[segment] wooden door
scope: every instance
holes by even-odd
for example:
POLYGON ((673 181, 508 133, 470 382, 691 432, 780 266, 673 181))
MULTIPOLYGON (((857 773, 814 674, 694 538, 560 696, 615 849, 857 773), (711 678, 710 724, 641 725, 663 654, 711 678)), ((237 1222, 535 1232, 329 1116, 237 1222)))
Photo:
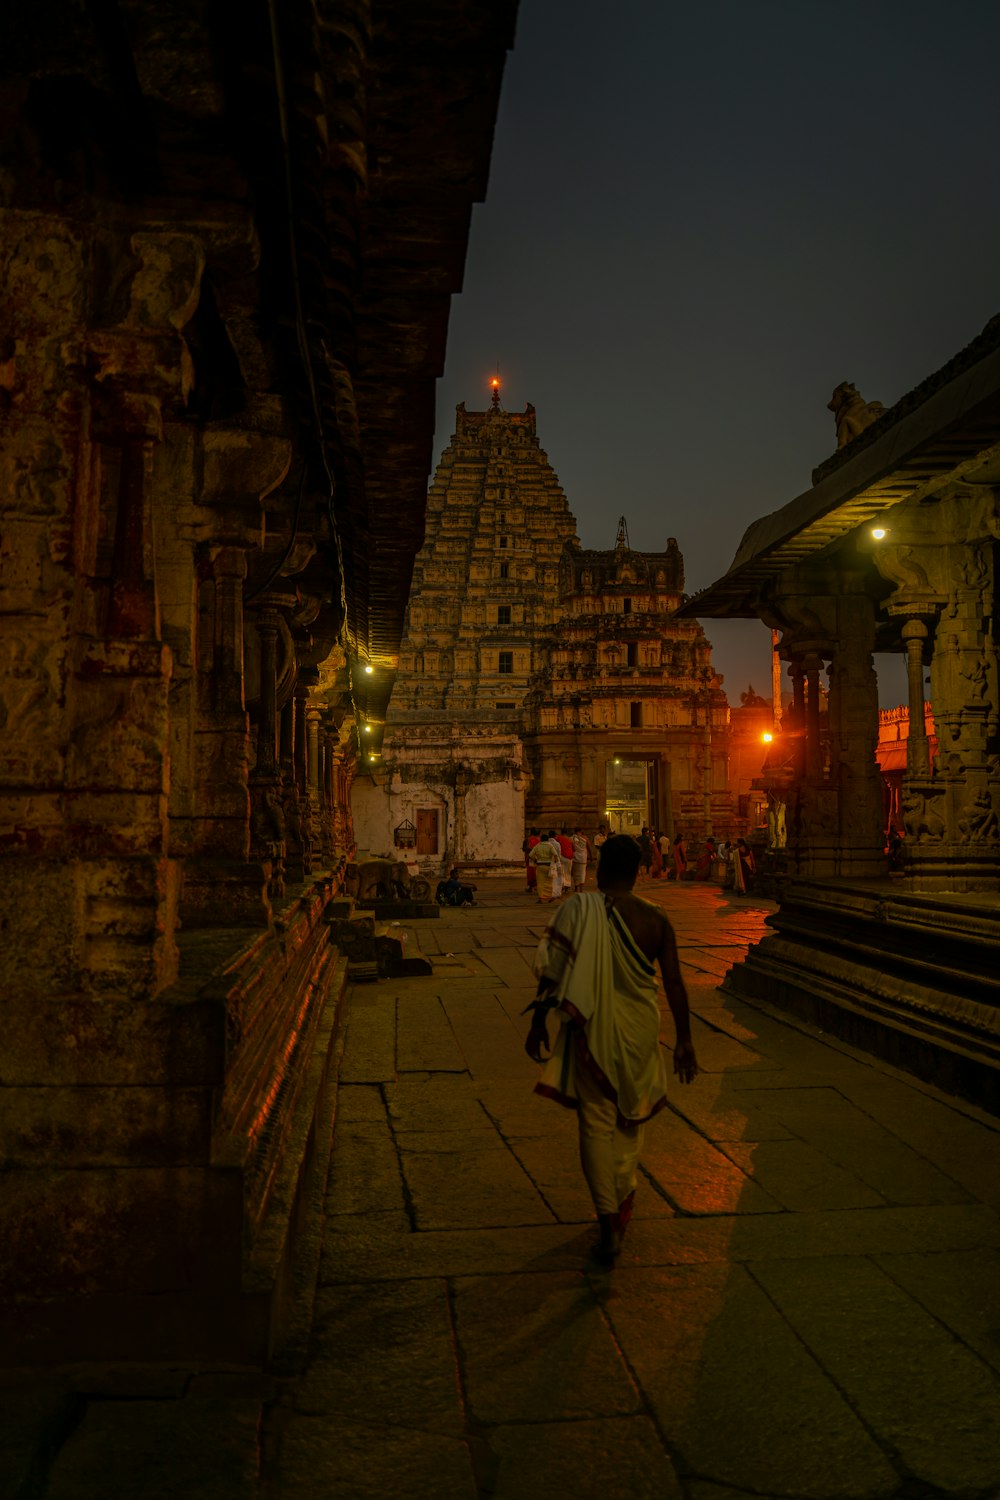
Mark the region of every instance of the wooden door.
POLYGON ((416 852, 417 856, 438 854, 438 811, 434 809, 416 809, 416 852))

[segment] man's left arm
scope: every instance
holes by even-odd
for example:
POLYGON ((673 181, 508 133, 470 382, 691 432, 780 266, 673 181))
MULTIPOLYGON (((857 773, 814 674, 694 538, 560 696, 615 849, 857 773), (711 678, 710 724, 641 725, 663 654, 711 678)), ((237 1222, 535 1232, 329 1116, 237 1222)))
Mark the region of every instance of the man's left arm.
POLYGON ((557 1007, 558 1003, 556 993, 558 986, 556 980, 543 976, 538 983, 535 1000, 525 1009, 531 1011, 531 1023, 525 1043, 525 1050, 530 1058, 537 1063, 544 1063, 546 1059, 541 1049, 547 1054, 551 1053, 547 1024, 549 1012, 557 1007))
POLYGON ((675 1026, 676 1042, 674 1053, 674 1072, 681 1082, 690 1083, 698 1073, 699 1069, 691 1035, 689 1002, 680 967, 675 936, 668 920, 664 917, 658 960, 663 977, 666 994, 675 1026))

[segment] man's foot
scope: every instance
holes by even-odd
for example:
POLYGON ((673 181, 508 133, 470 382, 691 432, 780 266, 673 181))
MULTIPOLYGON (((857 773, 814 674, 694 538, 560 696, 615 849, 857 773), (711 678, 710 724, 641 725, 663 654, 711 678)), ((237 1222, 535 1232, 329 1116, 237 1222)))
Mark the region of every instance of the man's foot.
POLYGON ((601 1263, 609 1266, 614 1264, 621 1252, 621 1236, 616 1222, 617 1216, 613 1214, 599 1214, 598 1218, 600 1233, 598 1243, 595 1249, 595 1256, 601 1263))

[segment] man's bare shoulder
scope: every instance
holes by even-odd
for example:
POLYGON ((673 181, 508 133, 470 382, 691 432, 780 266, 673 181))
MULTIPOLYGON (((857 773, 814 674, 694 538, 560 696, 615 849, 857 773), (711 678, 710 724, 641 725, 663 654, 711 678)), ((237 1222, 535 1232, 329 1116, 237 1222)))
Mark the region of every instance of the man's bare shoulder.
POLYGON ((615 896, 615 905, 641 949, 652 960, 658 955, 668 934, 672 934, 671 924, 661 908, 632 893, 623 893, 615 896))

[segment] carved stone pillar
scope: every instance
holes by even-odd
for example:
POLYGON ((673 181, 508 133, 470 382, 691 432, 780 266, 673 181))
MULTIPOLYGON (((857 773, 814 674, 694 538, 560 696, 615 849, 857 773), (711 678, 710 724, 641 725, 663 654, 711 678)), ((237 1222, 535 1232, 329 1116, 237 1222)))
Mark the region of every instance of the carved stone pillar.
POLYGON ((320 731, 320 710, 310 704, 306 709, 308 754, 307 764, 308 770, 308 789, 310 798, 318 812, 322 802, 321 794, 320 731))
POLYGON ((260 642, 259 718, 257 736, 257 758, 255 770, 255 781, 273 778, 277 771, 276 744, 277 736, 276 683, 278 626, 272 611, 263 611, 257 623, 257 631, 260 642))
POLYGON ((300 679, 295 686, 293 701, 295 725, 294 731, 293 761, 296 784, 302 799, 308 798, 309 784, 307 711, 308 688, 300 679))
POLYGON ((153 442, 131 436, 121 447, 118 482, 111 595, 108 619, 108 636, 130 639, 151 639, 158 635, 158 617, 154 584, 153 532, 151 518, 153 442))
POLYGON ((829 712, 831 765, 830 782, 836 790, 839 816, 838 827, 837 874, 853 878, 875 878, 884 875, 884 834, 881 778, 876 757, 879 727, 877 682, 874 669, 875 607, 873 599, 847 575, 844 580, 845 591, 838 600, 837 647, 832 666, 829 712))
POLYGON ((925 722, 924 655, 928 634, 927 626, 921 619, 907 620, 902 629, 902 638, 905 645, 908 689, 908 703, 907 776, 923 778, 930 776, 929 746, 925 722))
POLYGON ((808 653, 803 662, 806 689, 805 706, 805 774, 811 781, 819 781, 823 774, 823 754, 820 712, 821 700, 820 679, 822 668, 822 658, 814 653, 808 653))
POLYGON ((998 721, 997 667, 993 637, 994 592, 993 553, 998 527, 996 495, 957 486, 932 508, 904 511, 893 531, 897 544, 873 554, 880 572, 900 586, 887 603, 887 613, 906 620, 902 632, 908 655, 909 703, 908 765, 903 798, 905 837, 904 870, 909 884, 918 891, 1000 890, 1000 775, 994 750, 998 721), (931 698, 939 748, 932 766, 924 731, 924 633, 936 615, 931 662, 931 698))
POLYGON ((295 727, 295 705, 294 698, 289 698, 280 710, 279 719, 279 760, 283 773, 292 778, 294 765, 295 727))

